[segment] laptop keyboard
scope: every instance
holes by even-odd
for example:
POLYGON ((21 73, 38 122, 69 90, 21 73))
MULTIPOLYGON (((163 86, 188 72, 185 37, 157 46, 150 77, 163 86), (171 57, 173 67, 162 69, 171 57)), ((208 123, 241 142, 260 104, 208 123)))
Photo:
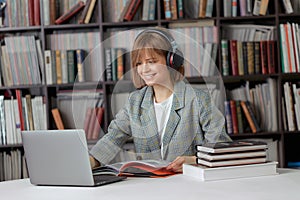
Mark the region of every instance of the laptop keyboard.
POLYGON ((109 175, 93 175, 95 185, 102 185, 116 182, 126 179, 126 177, 119 176, 109 175))

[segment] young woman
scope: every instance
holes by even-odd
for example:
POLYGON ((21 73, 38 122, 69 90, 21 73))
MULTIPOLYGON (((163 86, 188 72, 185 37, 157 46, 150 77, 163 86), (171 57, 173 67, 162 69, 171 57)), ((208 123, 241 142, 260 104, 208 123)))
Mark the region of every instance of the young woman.
POLYGON ((132 76, 134 85, 138 89, 131 93, 124 108, 119 111, 108 127, 108 132, 97 143, 91 150, 91 165, 94 167, 100 164, 107 164, 117 155, 128 138, 133 138, 136 156, 140 159, 163 159, 171 162, 167 169, 178 172, 182 170, 182 163, 195 163, 195 145, 210 142, 231 141, 230 137, 225 133, 225 120, 223 115, 215 106, 208 91, 196 89, 184 81, 184 75, 183 56, 177 47, 176 43, 171 35, 165 29, 159 28, 145 30, 136 37, 131 54, 132 76))

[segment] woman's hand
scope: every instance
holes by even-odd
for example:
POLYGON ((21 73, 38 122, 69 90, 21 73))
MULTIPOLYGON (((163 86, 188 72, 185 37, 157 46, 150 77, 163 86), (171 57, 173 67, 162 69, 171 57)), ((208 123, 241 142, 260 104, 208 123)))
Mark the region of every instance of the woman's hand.
POLYGON ((182 172, 182 167, 183 163, 191 164, 195 164, 196 162, 196 156, 180 156, 178 157, 168 165, 166 169, 169 170, 176 172, 182 172))
POLYGON ((92 169, 96 167, 100 166, 100 164, 94 157, 90 156, 89 155, 90 164, 92 169))

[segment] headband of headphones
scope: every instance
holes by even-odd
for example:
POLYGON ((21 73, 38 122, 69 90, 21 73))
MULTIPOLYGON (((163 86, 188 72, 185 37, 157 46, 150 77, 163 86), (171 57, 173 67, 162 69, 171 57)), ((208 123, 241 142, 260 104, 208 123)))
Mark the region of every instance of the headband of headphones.
POLYGON ((147 29, 138 34, 135 40, 140 37, 140 35, 144 34, 145 33, 154 33, 158 34, 164 38, 170 43, 171 47, 172 48, 168 50, 167 59, 166 57, 166 62, 168 66, 177 70, 181 65, 182 67, 184 59, 182 53, 178 48, 177 44, 175 40, 172 36, 171 34, 166 31, 160 29, 150 28, 151 29, 147 29))

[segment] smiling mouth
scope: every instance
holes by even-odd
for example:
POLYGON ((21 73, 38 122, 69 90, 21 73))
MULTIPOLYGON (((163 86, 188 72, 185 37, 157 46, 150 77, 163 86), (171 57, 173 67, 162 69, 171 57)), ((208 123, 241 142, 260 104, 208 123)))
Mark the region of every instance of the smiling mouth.
POLYGON ((143 75, 143 76, 145 79, 149 79, 153 78, 155 74, 149 74, 147 75, 143 75))

